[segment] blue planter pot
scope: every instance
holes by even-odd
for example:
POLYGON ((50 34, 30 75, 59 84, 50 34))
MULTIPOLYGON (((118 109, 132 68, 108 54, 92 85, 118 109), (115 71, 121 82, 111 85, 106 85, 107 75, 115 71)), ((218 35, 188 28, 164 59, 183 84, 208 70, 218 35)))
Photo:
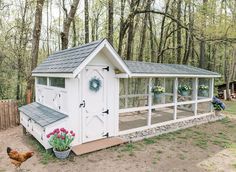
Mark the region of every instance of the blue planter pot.
POLYGON ((200 96, 207 97, 208 95, 208 90, 200 90, 200 96))
POLYGON ((181 95, 184 96, 188 96, 189 95, 189 91, 181 91, 181 95))
POLYGON ((157 94, 154 94, 154 95, 156 99, 161 99, 159 98, 163 97, 164 94, 163 93, 159 94, 155 93, 157 94))
POLYGON ((66 159, 69 155, 71 151, 71 148, 65 151, 56 151, 53 147, 53 151, 55 155, 58 159, 66 159))

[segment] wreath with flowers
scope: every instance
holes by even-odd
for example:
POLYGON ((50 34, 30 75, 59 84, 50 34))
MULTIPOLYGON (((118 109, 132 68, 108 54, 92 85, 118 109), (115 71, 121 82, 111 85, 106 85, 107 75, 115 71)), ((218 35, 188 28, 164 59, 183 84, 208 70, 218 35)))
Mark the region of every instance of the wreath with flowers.
POLYGON ((93 77, 89 82, 89 88, 90 90, 95 92, 99 91, 99 90, 101 87, 101 80, 99 78, 95 77, 93 77))

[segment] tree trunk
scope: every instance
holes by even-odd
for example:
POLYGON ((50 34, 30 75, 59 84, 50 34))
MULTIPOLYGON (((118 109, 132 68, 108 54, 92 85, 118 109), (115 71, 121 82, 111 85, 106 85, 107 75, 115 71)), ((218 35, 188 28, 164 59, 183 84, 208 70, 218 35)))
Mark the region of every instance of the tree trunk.
POLYGON ((95 41, 95 20, 97 19, 92 19, 90 23, 91 23, 91 37, 92 41, 95 41))
POLYGON ((206 43, 205 41, 204 34, 203 32, 205 30, 206 26, 206 20, 207 6, 208 0, 203 0, 203 17, 202 30, 203 30, 201 36, 200 45, 200 56, 199 67, 202 68, 206 68, 206 56, 205 47, 206 43))
POLYGON ((230 64, 229 59, 227 53, 227 45, 226 42, 224 46, 225 46, 224 54, 225 58, 225 63, 224 72, 226 87, 226 100, 231 100, 230 91, 230 71, 229 73, 230 69, 230 64))
POLYGON ((154 40, 153 36, 154 38, 153 29, 153 25, 152 20, 150 12, 148 16, 149 18, 149 28, 150 34, 149 32, 150 40, 151 54, 151 62, 155 62, 155 51, 154 44, 154 40))
POLYGON ((26 31, 25 27, 26 23, 26 14, 28 7, 28 1, 26 0, 25 2, 24 9, 23 11, 20 32, 19 43, 18 47, 19 46, 17 58, 17 81, 16 94, 16 98, 17 100, 21 100, 22 96, 21 91, 21 82, 23 66, 22 57, 24 57, 24 53, 22 53, 26 51, 26 41, 24 37, 24 35, 26 31))
POLYGON ((74 19, 75 14, 79 3, 79 0, 73 0, 73 2, 71 6, 71 8, 68 15, 67 10, 65 7, 65 5, 64 0, 63 1, 63 8, 65 12, 66 16, 65 20, 64 18, 63 27, 63 32, 61 32, 62 49, 67 49, 68 47, 68 42, 69 42, 68 40, 70 27, 71 23, 74 19))
MULTIPOLYGON (((182 56, 182 52, 181 54, 182 50, 182 38, 181 27, 178 21, 177 26, 177 63, 180 64, 181 62, 182 56)), ((178 0, 180 1, 177 1, 177 20, 180 21, 181 21, 181 12, 182 0, 178 0)))
POLYGON ((126 0, 121 0, 121 13, 120 24, 119 39, 118 53, 121 57, 122 55, 122 49, 124 36, 126 31, 124 29, 124 12, 125 4, 126 0))
POLYGON ((134 16, 130 18, 128 33, 127 49, 127 51, 126 56, 127 60, 131 60, 132 58, 132 53, 133 39, 134 22, 134 16))
POLYGON ((112 45, 113 43, 113 0, 108 0, 108 40, 109 40, 112 45))
MULTIPOLYGON (((148 16, 151 14, 145 13, 144 20, 143 19, 143 24, 141 33, 142 35, 140 41, 140 49, 138 57, 139 62, 140 61, 145 61, 144 57, 143 59, 143 53, 145 48, 146 36, 147 24, 148 16)), ((146 10, 150 10, 151 2, 153 1, 149 0, 148 0, 146 6, 146 10)))
POLYGON ((76 28, 75 19, 73 19, 73 45, 71 46, 75 47, 76 46, 77 38, 76 28))
MULTIPOLYGON (((31 71, 36 68, 38 60, 39 44, 41 31, 42 19, 42 13, 44 2, 44 0, 37 0, 36 10, 35 15, 35 22, 33 31, 32 48, 31 55, 32 59, 31 64, 31 71)), ((34 85, 34 81, 33 77, 29 77, 28 81, 27 82, 27 93, 26 91, 27 99, 27 103, 31 103, 32 101, 32 96, 34 85)))
POLYGON ((131 60, 133 55, 132 52, 133 43, 135 42, 133 42, 134 38, 134 23, 135 15, 134 13, 137 7, 139 6, 140 0, 132 0, 130 6, 130 12, 128 32, 127 50, 126 56, 127 60, 131 60))
MULTIPOLYGON (((164 53, 162 53, 164 38, 163 40, 164 33, 164 29, 165 25, 166 15, 163 15, 161 26, 160 39, 159 43, 158 54, 157 63, 160 63, 162 58, 162 54, 164 53)), ((169 8, 169 4, 170 0, 168 0, 165 7, 165 14, 167 13, 169 8)))
POLYGON ((47 30, 47 56, 49 56, 49 45, 50 47, 49 40, 49 1, 47 1, 47 28, 46 26, 47 30))
MULTIPOLYGON (((189 26, 189 30, 186 30, 185 32, 186 38, 185 51, 183 61, 182 63, 184 64, 188 64, 190 54, 191 48, 192 43, 190 42, 192 41, 191 38, 192 33, 193 29, 192 17, 191 6, 191 1, 189 1, 188 4, 188 13, 189 17, 188 18, 189 26)), ((185 23, 187 23, 186 15, 187 15, 185 10, 185 23)))
POLYGON ((89 13, 88 0, 84 0, 84 9, 85 17, 84 15, 85 19, 85 43, 89 43, 89 13))

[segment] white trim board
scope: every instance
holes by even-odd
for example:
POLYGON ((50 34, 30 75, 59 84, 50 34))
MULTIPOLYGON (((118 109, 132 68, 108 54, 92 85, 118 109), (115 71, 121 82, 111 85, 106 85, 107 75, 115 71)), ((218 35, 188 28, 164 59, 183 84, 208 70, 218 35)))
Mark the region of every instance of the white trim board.
MULTIPOLYGON (((149 108, 149 106, 141 106, 143 107, 139 107, 127 108, 121 109, 120 108, 119 113, 126 113, 139 111, 148 110, 149 108)), ((196 100, 188 101, 180 102, 176 102, 176 107, 179 105, 185 105, 197 103, 210 102, 213 100, 210 98, 205 98, 207 99, 202 99, 195 101, 196 100)), ((173 103, 161 104, 152 105, 151 108, 152 109, 160 108, 173 107, 175 106, 175 105, 174 101, 173 103)))
POLYGON ((73 74, 71 73, 32 73, 32 76, 39 77, 54 77, 69 78, 74 78, 73 74))
POLYGON ((155 124, 153 124, 149 126, 145 126, 131 129, 120 131, 119 130, 118 135, 124 135, 136 132, 145 130, 155 128, 159 126, 167 125, 172 124, 178 122, 190 120, 190 119, 194 119, 210 115, 214 114, 214 112, 209 112, 211 113, 206 113, 199 115, 197 115, 189 117, 178 119, 167 121, 155 124))
MULTIPOLYGON (((197 75, 181 74, 158 74, 142 73, 131 73, 130 77, 132 78, 133 77, 177 77, 179 78, 183 77, 187 78, 185 77, 190 78, 214 78, 221 77, 221 75, 197 75)), ((121 75, 117 77, 122 77, 122 75, 121 75)))

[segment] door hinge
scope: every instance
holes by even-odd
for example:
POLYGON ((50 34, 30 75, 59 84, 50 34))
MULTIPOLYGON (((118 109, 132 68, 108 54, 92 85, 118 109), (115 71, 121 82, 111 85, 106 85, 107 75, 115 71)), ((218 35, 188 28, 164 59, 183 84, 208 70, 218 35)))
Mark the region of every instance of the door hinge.
POLYGON ((103 137, 107 137, 108 138, 109 137, 109 133, 108 132, 104 135, 103 136, 103 137))
POLYGON ((109 114, 109 109, 105 110, 107 111, 101 112, 104 113, 109 114))
POLYGON ((83 102, 79 105, 80 109, 82 106, 84 109, 85 105, 85 100, 83 100, 83 102))
POLYGON ((108 66, 104 68, 101 68, 108 71, 109 71, 109 66, 108 66))

